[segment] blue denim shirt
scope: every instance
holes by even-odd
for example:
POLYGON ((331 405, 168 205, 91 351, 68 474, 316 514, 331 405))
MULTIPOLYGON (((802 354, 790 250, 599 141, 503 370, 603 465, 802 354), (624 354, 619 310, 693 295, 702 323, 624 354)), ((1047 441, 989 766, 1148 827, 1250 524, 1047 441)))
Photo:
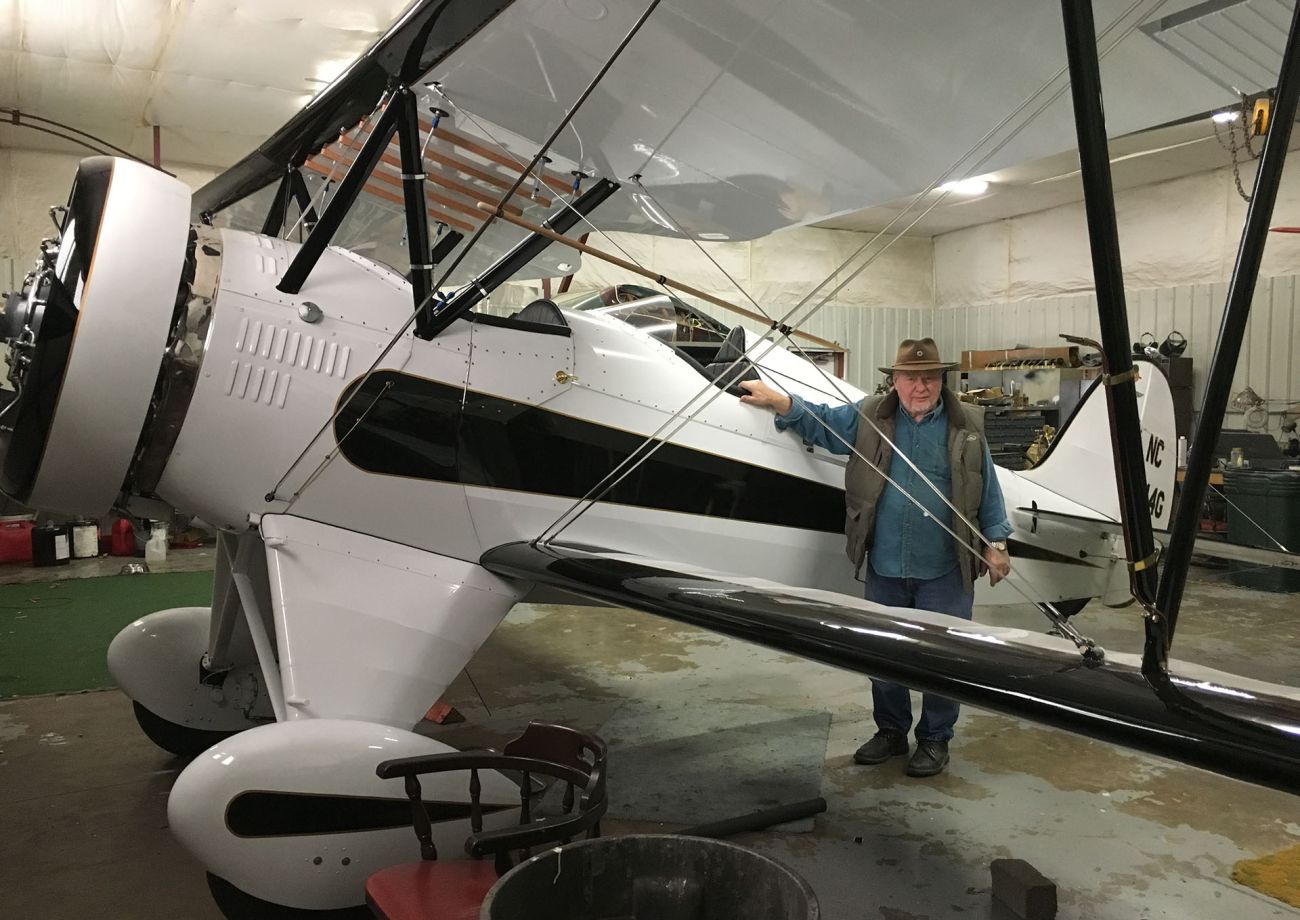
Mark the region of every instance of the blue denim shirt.
MULTIPOLYGON (((931 579, 950 573, 958 564, 954 540, 936 521, 951 528, 952 511, 906 462, 891 462, 889 475, 899 486, 888 482, 878 504, 870 560, 872 570, 885 577, 931 579), (900 491, 899 487, 914 496, 929 513, 924 513, 900 491)), ((912 459, 944 494, 951 500, 951 472, 948 458, 946 409, 943 402, 918 422, 900 405, 896 415, 894 440, 901 452, 912 459)), ((778 430, 792 430, 809 443, 843 455, 850 454, 858 433, 860 403, 830 407, 794 398, 791 412, 774 420, 778 430)), ((1012 532, 989 449, 984 442, 983 483, 978 524, 988 540, 1005 540, 1012 532)))

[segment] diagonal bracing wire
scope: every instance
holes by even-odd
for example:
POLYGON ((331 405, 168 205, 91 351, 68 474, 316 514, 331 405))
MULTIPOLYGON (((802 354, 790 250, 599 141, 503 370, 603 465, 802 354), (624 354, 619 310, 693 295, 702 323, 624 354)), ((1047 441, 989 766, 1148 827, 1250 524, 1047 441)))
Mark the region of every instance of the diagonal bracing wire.
MULTIPOLYGON (((416 306, 406 321, 391 338, 360 379, 353 392, 354 396, 359 393, 381 362, 406 333, 425 309, 437 299, 437 293, 480 239, 524 181, 526 177, 542 160, 551 146, 568 125, 662 0, 650 0, 647 6, 578 97, 570 106, 558 124, 527 166, 498 200, 495 207, 487 216, 441 276, 431 287, 429 294, 416 306)), ((266 496, 268 502, 277 499, 279 489, 321 436, 334 422, 351 400, 345 398, 312 437, 266 496)), ((290 501, 296 501, 306 483, 291 495, 290 501)), ((313 475, 313 479, 333 458, 328 457, 313 475)), ((395 93, 390 105, 397 103, 395 93)))
MULTIPOLYGON (((281 235, 282 239, 291 239, 308 214, 314 210, 319 213, 338 168, 339 150, 332 155, 330 172, 324 177, 320 188, 310 200, 306 208, 301 208, 297 219, 287 232, 281 235)), ((366 133, 377 112, 384 108, 390 97, 390 90, 385 90, 376 105, 352 133, 346 145, 340 152, 347 155, 353 151, 363 134, 366 133)))
MULTIPOLYGON (((927 195, 935 189, 990 140, 1048 91, 1069 71, 1064 66, 977 141, 946 170, 913 198, 905 209, 868 240, 779 320, 772 322, 772 328, 731 365, 730 370, 745 360, 760 361, 776 346, 776 342, 766 342, 772 331, 779 331, 789 339, 787 322, 839 272, 847 268, 858 256, 890 230, 927 195), (749 353, 767 344, 761 353, 751 358, 749 353)), ((538 541, 544 542, 555 537, 630 473, 631 469, 643 462, 672 437, 694 416, 711 404, 723 392, 707 384, 656 431, 647 438, 646 445, 658 438, 658 444, 643 451, 639 449, 568 509, 539 536, 538 541), (713 395, 679 422, 685 412, 702 396, 712 391, 713 395), (675 423, 675 428, 666 435, 662 433, 675 423)), ((878 258, 902 235, 942 202, 942 194, 901 231, 870 256, 794 324, 804 324, 833 297, 878 258)), ((1068 82, 1059 86, 1021 123, 969 168, 977 170, 1030 124, 1068 89, 1068 82)), ((1120 34, 1102 54, 1108 53, 1143 20, 1168 0, 1158 0, 1120 34)), ((1104 38, 1143 5, 1144 0, 1136 0, 1100 34, 1104 38)), ((905 454, 901 454, 929 487, 942 494, 922 471, 905 454)), ((834 389, 839 390, 838 384, 823 369, 818 368, 834 389)), ((803 356, 808 357, 797 343, 793 343, 803 356)))
MULTIPOLYGON (((720 395, 722 391, 711 386, 707 386, 694 396, 671 418, 666 422, 621 464, 585 496, 573 505, 537 538, 540 543, 552 540, 576 520, 597 501, 626 477, 635 467, 644 462, 660 447, 675 435, 682 427, 720 395), (674 429, 657 442, 652 444, 666 428, 674 424, 699 397, 712 389, 713 395, 676 425, 674 429)), ((1067 71, 1063 68, 1044 85, 982 138, 948 170, 915 197, 909 205, 886 227, 861 246, 836 272, 842 270, 885 233, 923 198, 941 183, 987 141, 1029 106, 1033 100, 1044 93, 1067 71)), ((867 421, 877 432, 912 468, 922 480, 985 545, 989 543, 978 527, 968 520, 962 514, 910 457, 897 449, 897 445, 875 424, 874 420, 867 421)), ((1036 119, 1041 112, 1063 94, 1069 85, 1061 86, 1044 101, 1027 119, 972 166, 969 171, 976 171, 1017 134, 1036 119)), ((823 297, 820 301, 794 325, 801 325, 806 322, 832 298, 893 244, 897 235, 863 262, 857 269, 823 297)), ((803 357, 807 358, 806 351, 790 336, 790 328, 783 322, 796 312, 834 276, 834 271, 780 321, 772 321, 772 331, 779 331, 803 357)), ((764 316, 769 316, 751 295, 714 260, 698 241, 683 232, 728 279, 764 316)), ((736 367, 746 360, 761 361, 776 343, 772 342, 762 353, 751 359, 749 354, 766 341, 770 332, 764 334, 762 339, 747 348, 744 354, 733 362, 728 371, 736 367)), ((1053 606, 1047 603, 1045 612, 1049 612, 1049 617, 1082 646, 1081 637, 1065 624, 1053 606)), ((1142 3, 1138 0, 1106 28, 1100 35, 1104 38, 1137 9, 1142 3)), ((850 451, 856 454, 910 499, 925 511, 918 501, 858 453, 854 447, 845 442, 850 451)), ((828 384, 837 391, 845 402, 849 401, 833 377, 818 366, 818 371, 825 377, 828 384)), ((1136 27, 1136 22, 1128 27, 1102 52, 1103 56, 1111 50, 1136 27)), ((639 176, 634 176, 633 180, 643 193, 647 194, 662 213, 669 214, 639 182, 639 176)), ((983 554, 960 539, 951 529, 944 527, 954 539, 978 557, 983 554)), ((943 200, 941 196, 908 225, 908 230, 927 214, 943 200)), ((1160 0, 1141 18, 1145 18, 1153 11, 1163 5, 1164 0, 1160 0)), ((1028 599, 1033 600, 1015 584, 1010 585, 1028 599)), ((832 432, 839 441, 845 440, 832 432)), ((677 224, 668 214, 670 222, 677 224)), ((1020 577, 1028 583, 1021 573, 1020 577)))
MULTIPOLYGON (((921 511, 925 517, 930 518, 960 546, 968 551, 978 559, 983 559, 983 550, 958 535, 956 531, 934 516, 915 495, 904 488, 892 477, 864 455, 851 443, 828 425, 822 418, 813 416, 835 440, 844 445, 847 450, 880 476, 921 511)), ((1098 654, 1096 644, 1078 632, 1051 602, 1038 601, 1045 593, 1022 572, 1017 571, 1014 576, 1025 585, 1028 590, 1022 588, 1008 576, 1007 584, 1024 599, 1038 606, 1059 631, 1090 655, 1098 654)), ((964 524, 979 542, 991 547, 991 543, 983 535, 979 526, 964 515, 948 497, 892 439, 867 415, 860 413, 860 419, 865 419, 882 439, 889 444, 894 453, 901 457, 916 471, 923 481, 948 507, 959 521, 964 524)), ((846 404, 852 402, 840 386, 841 382, 814 364, 841 401, 846 404)), ((756 361, 755 365, 768 373, 780 389, 788 396, 793 396, 786 387, 774 378, 778 375, 783 377, 788 375, 776 373, 769 367, 756 361)), ((652 201, 672 223, 680 225, 659 201, 652 201)), ((572 524, 591 505, 589 504, 562 527, 561 531, 572 524)), ((733 362, 720 378, 725 380, 726 373, 743 361, 743 357, 733 362)), ((650 455, 651 450, 637 459, 637 464, 643 462, 650 455)), ((796 348, 800 347, 789 334, 785 333, 786 337, 796 348)), ((640 446, 634 456, 647 447, 647 442, 640 446)), ((717 397, 722 391, 715 387, 713 399, 717 397)), ((690 237, 700 249, 705 251, 698 241, 690 237)), ((739 283, 732 279, 733 284, 740 288, 739 283)), ((550 539, 560 535, 558 530, 550 539)), ((770 347, 763 355, 770 352, 770 347)))
POLYGON ((1297 552, 1289 548, 1282 543, 1271 533, 1227 496, 1226 491, 1211 483, 1207 486, 1220 496, 1260 531, 1284 553, 1293 553, 1297 552))

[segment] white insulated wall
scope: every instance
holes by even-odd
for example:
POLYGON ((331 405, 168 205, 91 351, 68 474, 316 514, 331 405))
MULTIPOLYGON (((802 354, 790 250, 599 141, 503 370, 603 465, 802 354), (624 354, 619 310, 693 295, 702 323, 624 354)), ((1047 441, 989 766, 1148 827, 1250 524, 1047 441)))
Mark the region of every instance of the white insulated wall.
MULTIPOLYGON (((1092 291, 1094 281, 1083 204, 1075 203, 942 234, 934 238, 935 305, 952 307, 1047 298, 1092 291)), ((1124 283, 1132 289, 1155 289, 1226 281, 1230 278, 1247 207, 1236 191, 1232 170, 1224 168, 1121 191, 1116 196, 1116 212, 1124 283)), ((1269 234, 1261 266, 1262 276, 1280 276, 1300 273, 1300 234, 1269 234)), ((1300 225, 1300 173, 1298 169, 1284 174, 1274 211, 1273 225, 1300 225)), ((1253 163, 1242 167, 1241 181, 1248 190, 1255 176, 1253 163)))
MULTIPOLYGON (((21 281, 37 256, 41 239, 55 234, 55 227, 48 213, 51 205, 65 205, 81 157, 72 154, 24 149, 0 148, 0 289, 8 289, 10 277, 5 267, 6 259, 16 263, 12 269, 15 283, 21 281)), ((164 163, 165 167, 194 189, 209 181, 218 171, 212 168, 164 163)))

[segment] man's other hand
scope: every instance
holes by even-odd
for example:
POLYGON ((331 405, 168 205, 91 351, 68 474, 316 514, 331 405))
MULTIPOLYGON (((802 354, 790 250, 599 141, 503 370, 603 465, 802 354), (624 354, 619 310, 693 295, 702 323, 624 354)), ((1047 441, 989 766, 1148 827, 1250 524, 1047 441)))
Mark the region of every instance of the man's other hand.
POLYGON ((983 560, 989 574, 991 585, 995 585, 1008 576, 1010 569, 1010 561, 1009 554, 990 545, 985 545, 983 552, 983 560))
POLYGON ((751 380, 739 381, 739 386, 747 391, 747 395, 740 397, 741 402, 759 407, 772 409, 779 415, 783 416, 789 413, 792 407, 792 402, 791 398, 761 381, 751 380))

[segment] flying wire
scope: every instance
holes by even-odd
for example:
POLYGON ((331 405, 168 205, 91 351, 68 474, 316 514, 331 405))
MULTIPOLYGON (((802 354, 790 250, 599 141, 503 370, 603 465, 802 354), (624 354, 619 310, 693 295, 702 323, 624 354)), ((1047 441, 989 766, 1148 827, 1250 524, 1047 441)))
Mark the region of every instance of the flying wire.
MULTIPOLYGON (((848 452, 859 459, 896 489, 923 513, 924 517, 931 519, 959 545, 983 562, 983 551, 962 537, 952 528, 939 519, 919 499, 873 462, 869 460, 851 443, 827 424, 825 420, 814 414, 815 420, 825 428, 830 435, 847 448, 848 452)), ((1038 606, 1058 630, 1086 652, 1096 653, 1096 643, 1078 632, 1051 602, 1036 600, 1044 595, 1037 584, 1021 571, 1017 570, 1015 576, 1017 580, 1023 582, 1026 587, 1022 588, 1007 576, 1006 580, 1009 587, 1027 601, 1038 606)), ((987 546, 991 548, 991 542, 984 536, 980 527, 964 515, 938 486, 877 425, 864 414, 858 416, 868 420, 879 436, 890 445, 891 449, 908 463, 935 495, 943 501, 961 523, 965 524, 969 531, 987 546)), ((818 367, 826 381, 834 390, 839 399, 846 405, 854 402, 843 391, 834 377, 818 367)), ((552 540, 591 506, 589 504, 552 536, 552 540)), ((743 356, 735 361, 720 375, 720 379, 726 379, 726 375, 743 360, 743 356)), ((770 373, 772 368, 760 363, 761 357, 752 362, 757 367, 770 373)), ((637 464, 644 463, 652 450, 637 458, 637 464)), ((774 381, 788 397, 793 395, 778 381, 774 381)), ((722 391, 713 387, 716 398, 722 391)), ((663 211, 669 219, 677 223, 668 212, 663 211)), ((648 442, 642 444, 638 451, 646 448, 648 442)), ((615 487, 613 483, 605 490, 615 487)), ((655 206, 662 206, 657 201, 655 206)), ((770 353, 771 347, 764 354, 770 353)), ((786 378, 790 375, 780 374, 786 378)), ((658 443, 666 443, 666 439, 658 443)), ((631 472, 630 468, 624 476, 631 472)), ((815 387, 820 392, 826 393, 815 387)))
MULTIPOLYGON (((544 157, 551 146, 568 125, 662 0, 651 0, 582 92, 572 104, 548 138, 533 157, 529 165, 500 197, 493 209, 434 284, 427 295, 417 305, 401 328, 393 335, 358 383, 353 395, 357 394, 380 363, 407 331, 429 304, 434 303, 438 292, 481 238, 496 218, 496 214, 508 203, 531 171, 544 157)), ((266 501, 277 500, 278 490, 313 445, 346 408, 351 401, 345 398, 309 441, 266 496, 266 501)), ((294 492, 292 500, 298 498, 304 486, 294 492)), ((389 104, 396 104, 398 95, 394 92, 389 104)), ((325 463, 331 462, 332 456, 326 458, 325 463)))
POLYGON ((1286 546, 1243 509, 1229 498, 1225 491, 1217 487, 1213 483, 1209 483, 1208 487, 1224 499, 1230 505, 1258 529, 1283 552, 1293 554, 1296 552, 1286 546))
MULTIPOLYGON (((915 195, 906 208, 897 215, 883 228, 865 242, 836 269, 806 295, 778 321, 773 321, 771 328, 724 372, 723 377, 744 360, 761 361, 776 345, 775 341, 768 343, 767 338, 771 331, 779 330, 789 339, 786 322, 806 304, 837 274, 842 271, 870 246, 884 235, 928 194, 935 189, 992 138, 1033 104, 1069 71, 1064 66, 992 128, 924 189, 915 195), (764 343, 769 346, 752 359, 749 353, 764 343)), ((544 542, 558 535, 628 474, 637 465, 643 462, 672 437, 693 417, 714 401, 723 392, 707 385, 645 440, 647 444, 659 437, 664 430, 675 422, 703 394, 713 390, 713 395, 681 422, 654 447, 642 453, 639 449, 568 509, 539 536, 538 541, 544 542)), ((942 193, 924 211, 868 258, 797 321, 796 325, 805 323, 834 296, 886 251, 900 237, 942 202, 947 193, 942 193)), ((1068 82, 1056 89, 1035 111, 972 166, 971 170, 978 169, 1037 118, 1049 106, 1068 89, 1068 82)), ((1136 1, 1100 34, 1105 37, 1143 4, 1143 0, 1136 1)), ((904 454, 900 453, 927 485, 942 495, 925 474, 904 454)), ((1102 54, 1108 53, 1136 27, 1136 20, 1102 54)), ((833 378, 822 369, 818 368, 834 389, 839 389, 833 378)), ((1158 0, 1144 16, 1163 5, 1168 0, 1158 0)), ((806 353, 796 343, 792 343, 806 359, 806 353)), ((879 432, 893 447, 897 449, 883 432, 879 432)), ((955 513, 961 513, 944 498, 955 513)), ((758 309, 766 316, 766 310, 758 309)))
POLYGON ((341 151, 337 149, 331 154, 331 170, 325 177, 316 193, 310 200, 306 208, 301 208, 297 219, 287 232, 282 235, 282 239, 290 239, 302 223, 308 213, 315 211, 319 213, 338 167, 340 153, 351 153, 360 139, 363 133, 367 132, 376 112, 383 108, 389 100, 391 90, 386 89, 375 106, 356 128, 341 151))
MULTIPOLYGON (((627 476, 637 466, 649 459, 655 451, 679 432, 684 425, 721 395, 722 390, 706 386, 688 401, 635 451, 581 499, 576 502, 539 536, 535 542, 550 542, 627 476), (713 395, 683 419, 677 426, 654 445, 649 446, 669 426, 684 414, 701 395, 712 389, 713 395)), ((806 351, 795 341, 784 321, 800 309, 832 278, 887 232, 926 195, 939 186, 986 142, 1026 109, 1066 73, 1069 68, 1062 68, 1041 87, 993 128, 947 170, 913 198, 906 208, 885 227, 856 250, 843 265, 821 282, 778 322, 771 322, 773 327, 718 376, 723 379, 744 361, 760 362, 777 343, 773 342, 759 355, 751 359, 748 353, 766 341, 770 331, 780 331, 800 355, 808 359, 806 351)), ((821 300, 793 325, 802 326, 833 297, 893 245, 896 240, 943 201, 942 194, 900 233, 896 235, 868 257, 851 274, 823 296, 821 300)), ((966 518, 915 462, 903 451, 869 418, 868 423, 915 472, 921 479, 978 538, 987 546, 992 545, 978 527, 966 518)), ((1068 82, 1058 88, 1027 118, 967 170, 976 171, 1039 116, 1068 89, 1068 82)), ((632 180, 684 235, 693 242, 745 298, 766 317, 771 318, 757 302, 707 251, 693 236, 683 231, 681 226, 645 188, 637 175, 632 180)), ((1101 33, 1100 38, 1105 38, 1142 4, 1142 0, 1137 0, 1101 33)), ((1072 629, 1049 602, 1044 610, 1064 633, 1072 629)), ((831 375, 811 361, 845 403, 850 402, 831 375)), ((1105 56, 1136 27, 1136 21, 1122 32, 1100 55, 1105 56)), ((928 516, 934 516, 917 500, 885 475, 885 478, 910 499, 928 516)), ((944 527, 954 539, 978 557, 982 557, 982 553, 963 541, 950 528, 944 527)), ((853 446, 846 443, 847 448, 883 476, 880 470, 860 455, 853 446)), ((1079 644, 1093 645, 1076 634, 1070 636, 1079 644)), ((1159 9, 1167 0, 1159 0, 1146 13, 1159 9)), ((1010 585, 1029 600, 1034 600, 1017 586, 1010 585)), ((1032 588, 1032 584, 1021 572, 1018 577, 1032 588)), ((600 232, 586 217, 584 221, 600 232)), ((832 432, 843 443, 843 438, 832 432)))
MULTIPOLYGON (((1033 99, 1043 92, 1065 72, 1064 68, 1049 80, 1047 85, 1036 92, 1024 103, 990 131, 969 151, 965 154, 951 167, 930 185, 916 196, 906 209, 894 218, 887 227, 877 233, 867 241, 847 259, 842 267, 834 272, 820 283, 793 308, 787 312, 781 321, 772 321, 772 327, 760 340, 749 347, 742 356, 733 362, 728 372, 746 360, 761 361, 773 348, 778 346, 776 341, 767 342, 767 337, 771 331, 780 331, 785 338, 790 339, 796 350, 806 358, 806 352, 796 343, 791 339, 790 328, 784 325, 784 321, 788 319, 800 309, 826 285, 835 274, 842 270, 870 246, 879 239, 918 202, 937 187, 939 183, 946 179, 949 173, 955 170, 976 150, 985 142, 1032 103, 1033 99), (749 352, 754 350, 761 344, 769 345, 761 354, 752 359, 749 358, 749 352)), ((657 4, 658 0, 654 0, 633 29, 625 39, 623 44, 611 57, 577 103, 572 107, 564 122, 557 128, 552 137, 539 151, 532 161, 521 173, 510 190, 505 195, 503 200, 508 200, 524 179, 540 161, 545 152, 565 126, 582 103, 602 77, 624 46, 657 4)), ((615 480, 605 485, 603 484, 619 471, 616 469, 591 491, 597 493, 593 499, 590 493, 574 505, 569 511, 561 515, 553 525, 544 532, 539 539, 547 539, 547 534, 558 525, 555 535, 567 527, 589 508, 591 504, 597 501, 627 475, 626 471, 615 480), (570 520, 564 521, 565 517, 570 515, 572 510, 586 502, 586 506, 571 516, 570 520)), ((833 297, 872 263, 898 239, 896 235, 892 240, 887 241, 878 251, 870 255, 855 271, 829 292, 805 315, 799 320, 800 324, 805 323, 833 297)), ((670 425, 703 394, 713 390, 713 395, 691 413, 691 415, 681 421, 673 431, 666 438, 671 438, 688 422, 697 414, 702 411, 724 391, 715 388, 710 385, 694 396, 671 418, 661 426, 660 431, 670 425)), ((1049 105, 1064 92, 1066 87, 1062 87, 1022 124, 1017 128, 974 165, 971 169, 977 169, 983 164, 1038 116, 1045 107, 1049 105)), ((490 215, 488 219, 480 226, 474 238, 469 241, 451 267, 447 269, 439 283, 433 287, 435 292, 444 283, 446 279, 455 269, 463 258, 478 240, 495 215, 490 215)), ((926 484, 938 494, 967 525, 971 527, 973 533, 979 534, 979 530, 963 517, 960 511, 954 507, 928 477, 902 452, 898 452, 913 468, 926 484)), ((367 378, 374 369, 401 336, 405 334, 406 330, 433 296, 433 291, 430 296, 416 310, 408 321, 380 355, 367 373, 367 378)), ((758 304, 735 280, 705 251, 698 241, 692 240, 719 269, 737 289, 741 291, 747 299, 759 309, 760 313, 770 320, 770 316, 758 304)), ((623 465, 627 465, 632 460, 632 468, 649 458, 655 451, 668 440, 664 439, 659 441, 643 453, 639 448, 623 465)), ((945 194, 941 193, 939 197, 914 220, 908 226, 907 230, 944 200, 945 194)), ((1141 0, 1133 4, 1129 11, 1124 14, 1102 33, 1103 36, 1112 30, 1121 19, 1141 4, 1141 0)), ((303 489, 314 480, 322 467, 332 459, 333 455, 326 457, 322 464, 304 484, 303 489)), ((606 239, 611 238, 598 228, 594 227, 590 220, 583 215, 579 215, 582 220, 592 227, 606 239)), ((839 389, 833 378, 818 366, 818 370, 826 377, 829 384, 838 391, 839 389)), ((277 485, 277 489, 284 480, 301 459, 301 454, 277 485)), ((656 433, 650 436, 642 447, 650 445, 660 433, 656 433)), ((924 512, 929 513, 920 502, 913 497, 909 496, 924 512)), ((572 202, 563 199, 562 206, 572 208, 572 202)), ((962 543, 953 531, 949 530, 953 537, 962 543)), ((970 550, 978 556, 979 552, 967 545, 970 550)), ((645 191, 638 178, 637 183, 638 187, 645 191)), ((451 102, 449 98, 438 88, 440 93, 451 102)), ((294 499, 301 493, 302 489, 295 493, 294 499)), ((881 432, 882 437, 888 442, 890 440, 881 432)), ((493 137, 494 142, 501 146, 499 142, 493 137)), ((1157 7, 1163 4, 1164 0, 1161 0, 1157 7)), ((844 394, 840 391, 841 398, 845 398, 844 394)), ((900 492, 906 493, 900 487, 900 492)), ((317 438, 312 438, 313 443, 317 438)), ((620 251, 624 251, 620 245, 620 251)), ((868 422, 874 426, 874 422, 868 422)), ((893 483, 897 489, 897 483, 893 483)), ((307 453, 305 448, 303 454, 307 453)), ((337 417, 337 410, 334 417, 337 417)), ((322 429, 328 426, 329 422, 322 429)), ((361 132, 357 132, 358 137, 361 132)), ((328 180, 324 185, 328 185, 328 180)), ((353 140, 355 144, 355 135, 353 140)), ((321 191, 324 192, 324 186, 321 191)), ((300 222, 302 218, 300 214, 300 222)), ((982 534, 979 535, 983 539, 982 534)), ((339 412, 343 407, 341 406, 339 412)))

